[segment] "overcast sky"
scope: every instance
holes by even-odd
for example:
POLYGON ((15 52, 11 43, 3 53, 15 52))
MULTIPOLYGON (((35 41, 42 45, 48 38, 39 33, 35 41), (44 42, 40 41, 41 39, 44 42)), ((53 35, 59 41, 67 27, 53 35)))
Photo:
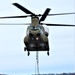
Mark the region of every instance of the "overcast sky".
MULTIPOLYGON (((30 75, 31 74, 35 74, 36 70, 36 52, 31 52, 29 57, 28 55, 27 57, 27 52, 24 52, 24 45, 23 40, 26 34, 26 30, 27 26, 23 25, 0 25, 0 73, 5 74, 26 74, 30 75)), ((47 56, 47 52, 39 52, 39 70, 41 74, 44 73, 56 73, 71 72, 75 72, 75 53, 75 28, 73 27, 48 27, 49 29, 49 40, 50 52, 50 56, 47 56)), ((33 12, 37 14, 42 14, 45 10, 47 8, 51 8, 50 14, 59 13, 64 13, 75 12, 74 6, 75 4, 75 0, 0 0, 0 17, 2 16, 25 15, 27 15, 26 14, 14 6, 13 7, 12 3, 16 2, 22 5, 33 12)), ((75 25, 74 19, 75 15, 67 15, 65 16, 50 16, 46 18, 45 23, 69 24, 73 24, 75 25)), ((31 22, 30 20, 32 19, 28 18, 22 19, 0 19, 0 23, 29 23, 31 22)))

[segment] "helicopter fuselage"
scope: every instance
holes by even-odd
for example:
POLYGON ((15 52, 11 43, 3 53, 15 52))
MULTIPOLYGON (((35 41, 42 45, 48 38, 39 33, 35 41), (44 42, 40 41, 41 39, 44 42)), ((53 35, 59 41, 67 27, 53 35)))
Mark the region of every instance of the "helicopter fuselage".
POLYGON ((27 51, 37 51, 35 50, 40 51, 49 51, 48 37, 49 36, 45 35, 45 33, 42 29, 38 29, 42 26, 38 26, 40 27, 36 27, 32 29, 28 30, 28 33, 24 39, 24 42, 27 48, 27 51))

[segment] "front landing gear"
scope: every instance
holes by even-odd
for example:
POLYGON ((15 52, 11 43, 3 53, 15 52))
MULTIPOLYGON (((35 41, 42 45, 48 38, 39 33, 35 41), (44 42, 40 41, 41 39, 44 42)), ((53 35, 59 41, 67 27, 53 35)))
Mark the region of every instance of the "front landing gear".
MULTIPOLYGON (((26 49, 28 48, 24 47, 24 51, 26 51, 27 50, 27 55, 29 56, 30 55, 30 51, 28 50, 26 49)), ((49 57, 49 50, 47 50, 47 54, 49 57)))
POLYGON ((26 49, 28 48, 24 47, 24 51, 28 50, 26 49))

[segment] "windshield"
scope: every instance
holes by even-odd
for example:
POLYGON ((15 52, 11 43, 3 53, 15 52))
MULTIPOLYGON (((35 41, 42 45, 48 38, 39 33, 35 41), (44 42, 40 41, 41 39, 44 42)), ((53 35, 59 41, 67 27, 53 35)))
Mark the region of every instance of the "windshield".
POLYGON ((29 34, 29 31, 32 30, 34 31, 39 30, 42 35, 44 31, 44 27, 39 25, 37 26, 28 26, 27 30, 27 34, 29 34))
POLYGON ((49 33, 49 28, 45 27, 44 26, 45 32, 49 33))

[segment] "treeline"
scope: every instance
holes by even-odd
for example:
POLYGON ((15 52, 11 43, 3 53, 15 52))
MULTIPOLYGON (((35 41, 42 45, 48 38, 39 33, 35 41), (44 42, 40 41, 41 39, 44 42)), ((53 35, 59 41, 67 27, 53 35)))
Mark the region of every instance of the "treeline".
POLYGON ((48 74, 31 74, 34 75, 75 75, 75 73, 62 73, 56 74, 50 73, 48 74))
POLYGON ((5 74, 0 74, 1 75, 7 75, 5 74))
MULTIPOLYGON (((75 75, 75 73, 62 73, 56 74, 50 73, 48 74, 30 74, 33 75, 75 75)), ((0 74, 1 75, 10 75, 8 74, 0 74)), ((21 75, 22 75, 22 74, 21 73, 21 75)), ((23 73, 23 75, 24 75, 24 74, 23 73)), ((26 75, 26 74, 25 73, 25 75, 26 75)))

